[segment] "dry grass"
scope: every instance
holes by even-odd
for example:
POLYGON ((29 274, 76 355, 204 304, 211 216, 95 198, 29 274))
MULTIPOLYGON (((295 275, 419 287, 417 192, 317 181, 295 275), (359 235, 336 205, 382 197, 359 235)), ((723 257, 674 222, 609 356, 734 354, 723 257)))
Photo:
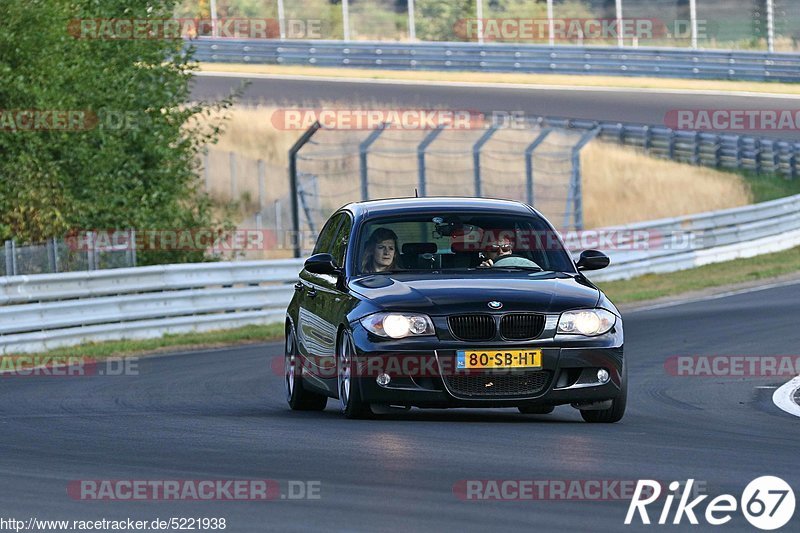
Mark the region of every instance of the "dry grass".
POLYGON ((209 72, 228 72, 285 75, 302 75, 306 76, 401 80, 411 80, 445 82, 500 83, 579 87, 601 87, 659 89, 690 91, 721 91, 800 95, 800 84, 714 80, 703 80, 637 77, 572 75, 462 72, 414 71, 402 71, 325 67, 211 63, 202 63, 201 70, 209 72))
POLYGON ((596 141, 589 144, 582 153, 582 168, 584 195, 585 220, 588 227, 601 227, 632 222, 684 215, 706 211, 746 205, 752 202, 752 194, 749 186, 744 179, 730 173, 721 172, 710 168, 695 166, 650 157, 630 148, 596 141))
MULTIPOLYGON (((649 157, 631 148, 594 141, 582 153, 584 200, 584 219, 586 227, 599 227, 681 215, 748 204, 753 200, 749 185, 739 176, 710 169, 649 157)), ((222 203, 237 200, 241 209, 241 227, 254 227, 253 215, 258 209, 258 184, 257 159, 264 159, 266 171, 265 203, 266 220, 274 224, 275 202, 288 196, 287 151, 303 132, 277 129, 270 119, 276 106, 237 107, 218 144, 209 151, 210 191, 222 203), (231 197, 229 151, 236 152, 236 186, 231 197)), ((332 210, 343 204, 360 198, 358 142, 366 137, 365 131, 323 131, 314 136, 315 145, 307 147, 302 154, 315 156, 300 163, 299 170, 320 176, 316 193, 322 210, 332 210)), ((371 148, 369 157, 370 197, 412 196, 417 185, 417 145, 428 132, 387 130, 371 148)), ((483 186, 481 195, 526 200, 524 149, 539 133, 535 130, 499 130, 484 147, 481 162, 483 186)), ((429 148, 426 159, 428 195, 475 195, 471 147, 483 130, 444 131, 429 148)), ((562 222, 570 166, 569 150, 579 138, 573 133, 554 133, 534 152, 535 205, 559 227, 562 222)), ((288 229, 289 214, 287 202, 282 201, 282 229, 288 229)))

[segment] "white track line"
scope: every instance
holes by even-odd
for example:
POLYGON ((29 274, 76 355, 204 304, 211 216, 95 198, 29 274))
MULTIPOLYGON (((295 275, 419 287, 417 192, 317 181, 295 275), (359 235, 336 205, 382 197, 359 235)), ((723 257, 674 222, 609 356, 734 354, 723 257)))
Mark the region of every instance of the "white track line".
POLYGON ((784 411, 795 416, 800 417, 800 406, 794 400, 795 393, 800 387, 800 375, 782 386, 775 391, 772 398, 775 405, 784 411))
POLYGON ((664 94, 714 96, 727 96, 774 99, 800 100, 800 95, 796 94, 767 93, 744 91, 641 88, 633 88, 602 86, 577 86, 509 83, 438 81, 425 80, 381 79, 326 76, 294 75, 236 72, 198 71, 193 74, 200 77, 213 77, 267 79, 299 81, 314 81, 346 83, 356 83, 374 85, 396 85, 446 87, 481 88, 524 90, 542 90, 587 92, 664 94))

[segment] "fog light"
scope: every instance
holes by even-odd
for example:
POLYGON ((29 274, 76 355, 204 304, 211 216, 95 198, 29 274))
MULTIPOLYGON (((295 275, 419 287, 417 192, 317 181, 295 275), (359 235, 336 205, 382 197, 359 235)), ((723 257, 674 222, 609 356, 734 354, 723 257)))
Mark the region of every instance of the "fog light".
POLYGON ((389 384, 391 380, 391 378, 388 374, 384 373, 383 373, 378 376, 377 376, 376 380, 377 384, 381 386, 385 386, 389 384))
POLYGON ((609 372, 605 369, 599 369, 597 372, 597 378, 600 383, 604 383, 608 382, 610 375, 609 377, 609 372))

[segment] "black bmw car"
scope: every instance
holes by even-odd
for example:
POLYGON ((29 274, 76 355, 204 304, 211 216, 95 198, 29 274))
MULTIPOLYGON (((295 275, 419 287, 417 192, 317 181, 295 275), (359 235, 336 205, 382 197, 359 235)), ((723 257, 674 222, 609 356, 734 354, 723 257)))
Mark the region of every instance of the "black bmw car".
POLYGON ((515 201, 450 197, 393 199, 348 204, 334 213, 320 232, 313 254, 305 263, 286 317, 285 381, 288 404, 295 410, 324 410, 329 397, 338 399, 347 418, 367 417, 393 408, 516 407, 525 414, 546 414, 562 403, 573 405, 587 422, 617 422, 624 416, 627 393, 627 365, 623 356, 623 328, 620 313, 607 297, 582 274, 608 265, 609 259, 599 251, 587 250, 574 262, 553 226, 532 207, 515 201))

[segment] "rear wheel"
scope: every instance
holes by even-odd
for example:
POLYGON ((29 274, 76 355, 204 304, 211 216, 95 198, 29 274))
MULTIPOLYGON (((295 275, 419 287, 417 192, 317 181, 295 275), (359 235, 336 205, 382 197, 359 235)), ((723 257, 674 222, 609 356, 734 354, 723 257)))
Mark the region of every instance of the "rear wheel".
POLYGON ((599 410, 581 410, 580 412, 584 421, 592 423, 615 423, 621 420, 625 414, 627 399, 627 367, 626 365, 623 374, 620 393, 618 397, 612 400, 611 408, 599 410))
POLYGON ((304 388, 301 369, 299 365, 299 357, 297 353, 293 329, 289 329, 286 334, 285 359, 284 371, 287 402, 292 410, 320 411, 325 409, 328 398, 324 395, 309 391, 304 388))
POLYGON ((343 331, 340 336, 337 353, 338 371, 338 387, 341 409, 342 413, 348 418, 353 419, 368 418, 373 414, 369 405, 362 401, 360 388, 357 382, 357 376, 355 356, 355 349, 349 332, 343 331))

